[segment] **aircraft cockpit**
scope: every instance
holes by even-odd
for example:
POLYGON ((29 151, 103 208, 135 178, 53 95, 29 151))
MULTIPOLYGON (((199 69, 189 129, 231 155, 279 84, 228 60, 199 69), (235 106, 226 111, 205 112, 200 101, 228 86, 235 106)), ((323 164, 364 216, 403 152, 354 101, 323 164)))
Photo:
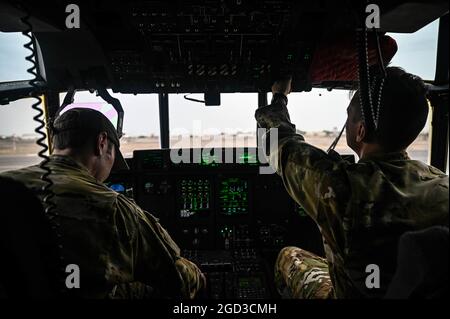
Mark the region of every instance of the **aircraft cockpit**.
MULTIPOLYGON (((367 7, 366 1, 264 1, 241 0, 209 1, 0 1, 0 70, 6 77, 0 76, 0 165, 1 171, 24 166, 47 159, 53 148, 46 129, 58 115, 76 107, 92 108, 100 111, 111 121, 121 138, 121 148, 130 169, 112 172, 105 184, 114 191, 124 195, 157 218, 181 249, 183 256, 196 264, 206 276, 207 288, 202 297, 208 299, 280 299, 274 283, 274 264, 281 249, 288 246, 299 246, 320 256, 325 254, 320 230, 301 205, 289 196, 282 179, 268 163, 262 133, 257 127, 254 114, 257 109, 270 104, 272 83, 276 80, 292 78, 292 91, 289 103, 293 122, 297 122, 297 130, 325 151, 331 146, 350 164, 358 161, 356 154, 346 146, 341 128, 345 120, 349 92, 364 90, 367 75, 361 68, 375 68, 387 62, 420 65, 429 88, 430 114, 426 128, 414 145, 413 156, 448 173, 448 1, 374 1, 376 9, 367 7), (23 120, 11 108, 19 103, 25 105, 30 116, 40 113, 35 122, 28 122, 40 137, 37 145, 13 134, 12 122, 23 120), (11 45, 16 40, 29 49, 22 65, 33 69, 18 80, 7 80, 8 60, 13 61, 11 45), (420 34, 424 42, 431 34, 435 49, 409 40, 420 34), (315 107, 315 102, 328 104, 328 108, 315 107), (10 108, 9 117, 2 115, 2 109, 10 108), (427 50, 433 53, 427 57, 419 55, 427 50)), ((51 178, 51 171, 44 178, 51 178)))

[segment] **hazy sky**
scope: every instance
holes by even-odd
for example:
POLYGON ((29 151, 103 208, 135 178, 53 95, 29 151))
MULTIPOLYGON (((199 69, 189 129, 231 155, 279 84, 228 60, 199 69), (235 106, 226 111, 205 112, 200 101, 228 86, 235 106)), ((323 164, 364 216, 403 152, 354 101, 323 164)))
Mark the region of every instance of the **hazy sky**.
MULTIPOLYGON (((195 121, 199 121, 202 129, 212 131, 253 131, 256 126, 253 115, 257 105, 257 94, 222 94, 222 105, 218 107, 207 107, 201 104, 184 100, 183 95, 171 95, 169 99, 170 119, 170 126, 171 132, 192 132, 195 121)), ((336 90, 330 91, 315 89, 311 92, 290 94, 289 107, 292 121, 296 124, 298 129, 306 131, 314 131, 331 130, 336 127, 341 127, 346 119, 346 108, 349 102, 348 92, 336 90)), ((437 44, 438 22, 435 21, 414 34, 389 34, 397 40, 399 49, 391 64, 400 66, 412 73, 418 74, 425 79, 433 79, 435 72, 435 61, 437 44)), ((120 99, 125 111, 124 131, 128 136, 139 135, 159 134, 158 98, 156 94, 138 95, 113 94, 120 99)), ((24 39, 21 34, 10 34, 0 32, 0 82, 23 79, 28 78, 26 70, 28 65, 24 58, 27 52, 22 46, 24 39)), ((24 99, 5 106, 0 106, 0 135, 15 135, 31 134, 36 126, 31 117, 35 114, 31 107, 31 99, 24 99)), ((79 92, 74 100, 78 103, 95 102, 103 102, 88 92, 79 92)))

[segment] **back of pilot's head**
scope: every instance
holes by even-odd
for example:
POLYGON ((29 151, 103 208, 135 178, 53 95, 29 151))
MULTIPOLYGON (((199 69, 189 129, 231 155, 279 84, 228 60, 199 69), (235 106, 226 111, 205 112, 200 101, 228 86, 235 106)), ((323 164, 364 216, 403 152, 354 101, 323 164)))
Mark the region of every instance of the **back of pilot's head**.
POLYGON ((54 122, 51 128, 53 137, 54 147, 56 151, 64 151, 63 155, 81 156, 85 161, 89 161, 95 168, 93 173, 98 180, 103 180, 107 178, 111 170, 127 170, 128 166, 120 150, 120 144, 119 137, 113 125, 105 115, 98 111, 86 108, 73 108, 60 115, 54 122))
POLYGON ((75 110, 68 110, 57 118, 53 126, 53 145, 55 149, 64 150, 70 148, 70 149, 79 150, 87 148, 92 145, 93 148, 98 132, 91 130, 86 130, 79 126, 79 122, 81 121, 79 112, 75 110))
MULTIPOLYGON (((397 67, 386 67, 387 76, 385 79, 382 91, 379 113, 378 127, 374 133, 368 132, 367 136, 364 142, 371 143, 378 143, 386 152, 398 151, 406 149, 417 137, 425 126, 427 120, 429 108, 428 101, 426 95, 427 91, 423 80, 418 76, 408 73, 401 68, 397 67)), ((360 108, 359 93, 357 92, 352 99, 351 106, 354 110, 353 120, 357 121, 362 119, 362 113, 360 108)), ((374 107, 376 107, 378 100, 378 89, 372 96, 374 107)), ((369 115, 365 120, 373 120, 369 115)))

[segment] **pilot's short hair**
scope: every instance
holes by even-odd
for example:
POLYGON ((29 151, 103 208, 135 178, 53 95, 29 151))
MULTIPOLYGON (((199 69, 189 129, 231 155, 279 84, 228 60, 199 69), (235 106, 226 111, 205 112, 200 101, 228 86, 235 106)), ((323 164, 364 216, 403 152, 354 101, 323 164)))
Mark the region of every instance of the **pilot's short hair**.
MULTIPOLYGON (((368 142, 375 142, 379 144, 383 147, 385 151, 397 151, 405 149, 415 140, 425 126, 427 119, 429 110, 429 106, 427 98, 427 89, 422 79, 415 75, 408 73, 403 69, 399 67, 386 67, 387 76, 383 86, 378 127, 373 135, 369 133, 368 142)), ((359 118, 361 118, 361 112, 358 101, 356 109, 359 118)), ((377 96, 374 96, 373 100, 375 105, 377 102, 377 96)))

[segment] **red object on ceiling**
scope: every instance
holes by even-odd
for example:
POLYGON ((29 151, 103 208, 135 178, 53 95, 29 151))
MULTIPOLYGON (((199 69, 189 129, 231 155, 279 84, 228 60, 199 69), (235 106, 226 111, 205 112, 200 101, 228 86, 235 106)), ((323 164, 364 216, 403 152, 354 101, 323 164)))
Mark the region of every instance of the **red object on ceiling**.
MULTIPOLYGON (((357 81, 358 77, 358 59, 357 54, 356 35, 341 37, 331 41, 322 41, 317 47, 314 54, 310 70, 310 77, 312 84, 319 84, 323 82, 334 81, 357 81)), ((383 59, 386 66, 389 63, 397 51, 397 44, 395 40, 386 35, 380 36, 380 43, 383 59)), ((369 50, 369 65, 373 65, 378 64, 378 56, 375 37, 370 37, 368 42, 369 50)))

